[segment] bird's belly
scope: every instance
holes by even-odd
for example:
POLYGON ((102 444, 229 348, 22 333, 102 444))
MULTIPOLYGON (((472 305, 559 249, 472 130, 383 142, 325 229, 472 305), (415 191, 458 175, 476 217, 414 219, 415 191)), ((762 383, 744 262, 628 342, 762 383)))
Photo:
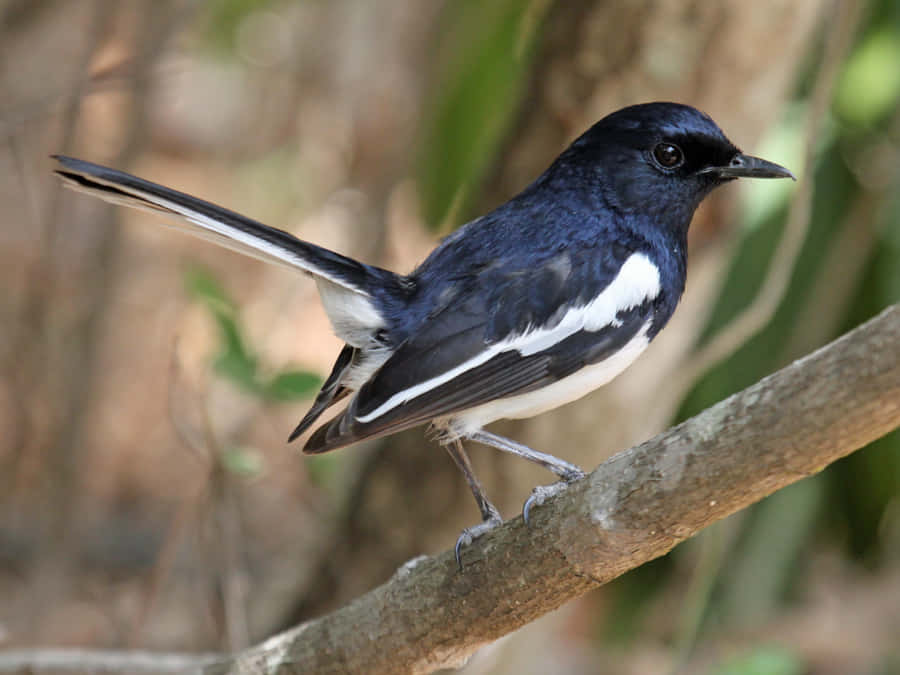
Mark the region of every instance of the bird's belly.
POLYGON ((647 348, 649 341, 647 335, 648 323, 624 347, 605 360, 585 367, 558 381, 534 391, 495 400, 455 415, 447 423, 451 433, 462 436, 475 431, 496 420, 507 418, 527 418, 576 400, 610 381, 630 365, 647 348))

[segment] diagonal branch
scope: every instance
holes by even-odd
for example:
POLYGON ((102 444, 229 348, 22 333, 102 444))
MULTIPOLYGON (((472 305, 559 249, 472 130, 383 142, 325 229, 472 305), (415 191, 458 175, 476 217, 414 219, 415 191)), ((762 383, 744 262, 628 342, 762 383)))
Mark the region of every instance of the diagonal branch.
MULTIPOLYGON (((900 426, 900 303, 836 341, 651 440, 615 456, 552 501, 534 511, 530 529, 518 517, 464 550, 464 571, 459 573, 452 552, 411 560, 387 582, 332 614, 302 624, 236 656, 202 668, 199 657, 193 670, 210 674, 327 673, 425 673, 462 664, 474 651, 576 597, 664 553, 708 525, 822 468, 900 426)), ((29 655, 17 653, 18 664, 29 655)))

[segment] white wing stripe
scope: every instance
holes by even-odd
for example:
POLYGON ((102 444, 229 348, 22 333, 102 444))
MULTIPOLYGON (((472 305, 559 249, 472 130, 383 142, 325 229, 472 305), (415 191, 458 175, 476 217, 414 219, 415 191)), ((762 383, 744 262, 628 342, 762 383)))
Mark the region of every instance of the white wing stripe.
POLYGON ((549 348, 581 330, 596 332, 609 325, 618 325, 616 315, 657 297, 660 291, 659 269, 644 253, 633 253, 625 262, 614 279, 597 297, 585 305, 570 308, 559 322, 551 328, 532 329, 491 346, 475 357, 437 376, 395 394, 369 414, 356 417, 357 421, 364 424, 371 422, 394 408, 452 380, 463 373, 484 363, 500 353, 516 349, 521 355, 526 356, 541 352, 549 348))
POLYGON ((658 296, 660 289, 659 269, 643 253, 634 253, 625 261, 616 277, 599 295, 586 305, 569 309, 558 324, 552 328, 529 331, 507 343, 509 348, 515 348, 524 356, 540 352, 550 347, 581 330, 596 332, 609 325, 619 325, 616 317, 618 312, 630 309, 658 296))

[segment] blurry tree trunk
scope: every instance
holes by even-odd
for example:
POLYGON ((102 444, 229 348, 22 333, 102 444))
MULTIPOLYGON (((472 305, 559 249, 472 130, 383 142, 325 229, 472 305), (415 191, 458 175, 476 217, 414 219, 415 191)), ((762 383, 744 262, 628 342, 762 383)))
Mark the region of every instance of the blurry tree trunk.
MULTIPOLYGON (((602 116, 624 105, 653 100, 676 100, 709 112, 736 144, 749 149, 766 127, 775 121, 812 41, 818 19, 829 5, 826 0, 706 3, 669 0, 662 2, 554 2, 540 27, 541 45, 518 118, 497 161, 480 202, 483 211, 504 201, 531 181, 568 142, 602 116)), ((385 440, 369 457, 332 547, 323 552, 313 583, 283 622, 290 625, 340 605, 389 576, 401 561, 449 547, 461 529, 476 522, 479 515, 455 466, 438 445, 424 442, 421 428, 385 440)), ((686 297, 670 326, 642 359, 614 383, 576 403, 533 420, 503 424, 501 431, 530 445, 557 454, 590 469, 616 451, 660 431, 671 418, 679 401, 659 388, 694 343, 717 288, 716 282, 726 260, 730 190, 722 190, 697 214, 692 231, 691 271, 686 297)), ((532 486, 550 481, 551 476, 492 449, 471 448, 472 459, 488 493, 506 516, 516 515, 532 486)))
MULTIPOLYGON (((57 187, 40 228, 45 237, 43 255, 29 270, 30 288, 7 366, 25 404, 20 425, 27 428, 11 453, 9 479, 14 481, 26 454, 34 453, 45 443, 47 454, 40 459, 47 473, 45 509, 36 520, 46 528, 40 574, 44 580, 33 597, 35 622, 67 585, 68 565, 74 554, 73 514, 79 510, 81 470, 85 448, 85 429, 95 390, 103 374, 97 365, 99 344, 112 294, 121 233, 115 212, 105 209, 92 225, 98 234, 86 252, 71 243, 77 236, 59 227, 62 201, 57 187), (82 290, 60 313, 53 304, 74 286, 82 290), (66 336, 63 346, 52 339, 61 333, 66 336), (45 431, 45 439, 33 430, 45 431)), ((161 4, 141 11, 144 29, 128 69, 132 107, 122 129, 123 145, 116 164, 127 166, 137 154, 143 139, 150 73, 172 32, 176 15, 161 4)), ((72 73, 58 150, 68 152, 78 128, 81 105, 90 89, 89 65, 105 44, 120 8, 112 1, 98 0, 91 6, 91 28, 72 73)), ((41 12, 52 7, 11 7, 6 18, 10 28, 21 27, 41 18, 41 12)), ((27 33, 15 36, 21 41, 27 33)))

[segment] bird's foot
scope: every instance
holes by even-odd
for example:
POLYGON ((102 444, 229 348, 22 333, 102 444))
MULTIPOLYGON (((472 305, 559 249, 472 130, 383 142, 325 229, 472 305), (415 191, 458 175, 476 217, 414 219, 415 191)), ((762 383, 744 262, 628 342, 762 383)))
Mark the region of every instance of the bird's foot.
POLYGON ((462 548, 470 545, 475 539, 496 528, 502 523, 502 519, 498 513, 493 513, 479 524, 463 530, 456 543, 455 550, 455 556, 460 572, 463 568, 461 558, 461 554, 462 548))
POLYGON ((579 469, 575 471, 571 471, 564 475, 560 481, 547 486, 538 486, 534 488, 530 496, 526 501, 523 508, 523 518, 526 524, 529 525, 529 516, 530 512, 533 507, 542 505, 551 498, 562 492, 572 483, 584 477, 585 473, 579 469))

